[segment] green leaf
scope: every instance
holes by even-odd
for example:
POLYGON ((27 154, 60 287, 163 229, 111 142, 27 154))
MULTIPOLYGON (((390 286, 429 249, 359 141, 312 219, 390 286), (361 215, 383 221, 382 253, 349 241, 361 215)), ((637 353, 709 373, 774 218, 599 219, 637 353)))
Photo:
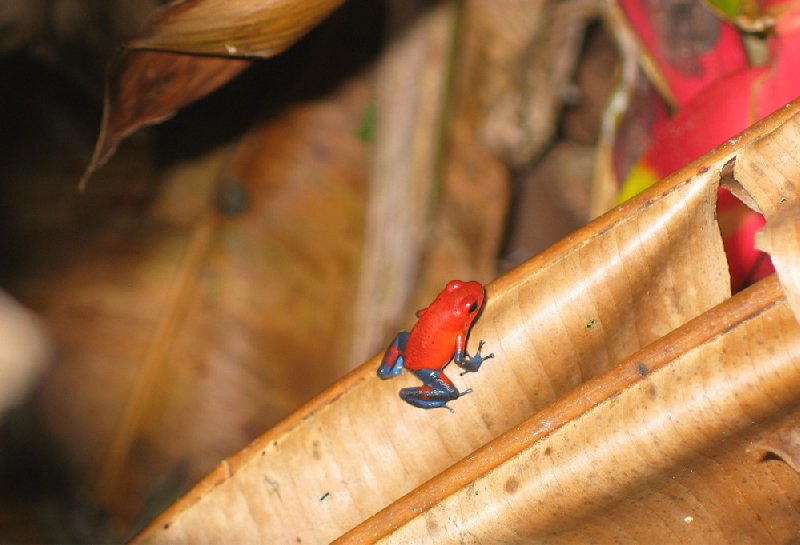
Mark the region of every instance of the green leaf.
POLYGON ((742 2, 741 0, 706 0, 709 5, 719 11, 727 18, 732 18, 742 13, 743 9, 742 2))

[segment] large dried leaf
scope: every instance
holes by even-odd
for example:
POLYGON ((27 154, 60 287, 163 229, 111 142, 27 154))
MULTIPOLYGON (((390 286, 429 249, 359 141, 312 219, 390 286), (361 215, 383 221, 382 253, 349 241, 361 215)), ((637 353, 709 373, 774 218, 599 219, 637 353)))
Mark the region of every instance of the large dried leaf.
POLYGON ((367 149, 357 136, 358 118, 369 100, 364 83, 356 81, 323 100, 291 107, 282 114, 259 123, 238 146, 226 167, 226 154, 219 151, 169 172, 150 204, 129 223, 111 217, 64 250, 78 255, 58 271, 58 291, 42 296, 55 271, 30 275, 27 292, 39 292, 38 308, 57 333, 61 360, 48 379, 41 401, 50 427, 85 480, 95 483, 100 498, 122 527, 127 529, 144 504, 173 487, 196 481, 216 463, 336 379, 345 360, 351 331, 348 316, 327 320, 352 299, 361 228, 367 149))
POLYGON ((746 451, 753 440, 797 417, 800 397, 800 362, 791 355, 800 342, 800 330, 774 278, 741 297, 734 298, 626 360, 598 380, 591 381, 415 491, 335 543, 462 543, 466 536, 474 543, 669 543, 677 539, 695 543, 786 543, 800 528, 800 516, 792 506, 800 493, 800 477, 789 468, 764 465, 746 451))
MULTIPOLYGON (((800 518, 794 504, 800 496, 800 477, 787 465, 752 454, 747 445, 786 426, 800 408, 800 327, 775 276, 732 298, 714 209, 718 183, 730 162, 757 152, 766 170, 751 176, 737 172, 737 181, 753 195, 756 187, 785 197, 785 211, 796 205, 793 193, 800 176, 800 161, 768 150, 796 150, 800 144, 800 105, 798 101, 743 135, 590 224, 487 287, 488 301, 470 342, 483 338, 496 356, 477 373, 457 380, 458 387, 474 387, 474 393, 453 403, 455 413, 414 409, 397 399, 397 388, 415 382, 412 377, 382 382, 373 374, 378 360, 372 360, 226 462, 151 525, 136 543, 192 543, 235 539, 244 542, 363 543, 479 543, 694 542, 785 543, 798 533, 800 518), (780 170, 779 192, 765 190, 777 182, 763 173, 780 170)), ((771 201, 753 197, 765 210, 771 201)))

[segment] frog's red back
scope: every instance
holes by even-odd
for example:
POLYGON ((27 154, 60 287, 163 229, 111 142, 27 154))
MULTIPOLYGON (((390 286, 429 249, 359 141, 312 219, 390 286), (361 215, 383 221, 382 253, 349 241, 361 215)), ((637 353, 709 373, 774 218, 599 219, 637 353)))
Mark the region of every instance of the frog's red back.
POLYGON ((440 370, 449 363, 458 350, 464 351, 468 332, 484 302, 484 289, 480 282, 452 280, 428 307, 417 312, 419 319, 411 331, 405 351, 404 367, 410 370, 429 369, 440 370))

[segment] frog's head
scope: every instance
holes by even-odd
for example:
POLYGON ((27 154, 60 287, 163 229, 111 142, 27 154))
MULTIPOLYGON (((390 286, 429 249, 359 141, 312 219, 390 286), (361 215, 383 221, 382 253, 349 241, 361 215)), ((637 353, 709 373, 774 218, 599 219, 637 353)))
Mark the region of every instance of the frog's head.
POLYGON ((479 282, 473 281, 464 282, 459 280, 453 280, 448 283, 440 296, 446 297, 453 320, 466 327, 475 319, 481 308, 484 302, 485 292, 483 287, 479 282))

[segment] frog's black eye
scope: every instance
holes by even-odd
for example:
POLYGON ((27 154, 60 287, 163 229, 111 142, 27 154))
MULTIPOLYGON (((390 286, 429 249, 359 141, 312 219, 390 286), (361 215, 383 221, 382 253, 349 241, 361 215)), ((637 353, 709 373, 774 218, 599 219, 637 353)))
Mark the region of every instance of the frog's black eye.
POLYGON ((473 313, 478 310, 478 306, 477 302, 473 302, 470 306, 469 309, 469 313, 473 313))

